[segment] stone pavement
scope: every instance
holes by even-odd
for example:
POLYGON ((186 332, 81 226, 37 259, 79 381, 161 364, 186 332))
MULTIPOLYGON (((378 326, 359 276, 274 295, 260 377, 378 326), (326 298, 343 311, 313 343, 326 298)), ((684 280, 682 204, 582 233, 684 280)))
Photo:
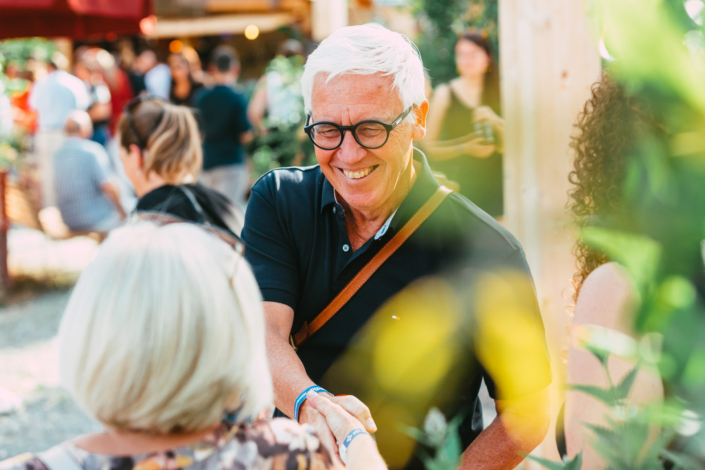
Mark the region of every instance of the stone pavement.
MULTIPOLYGON (((40 451, 79 434, 99 429, 98 425, 83 414, 64 390, 59 387, 56 336, 61 316, 70 295, 69 287, 41 293, 21 303, 0 308, 0 386, 6 398, 9 394, 20 400, 22 405, 18 410, 0 415, 0 460, 25 452, 40 451)), ((93 240, 83 237, 62 241, 50 240, 40 232, 22 228, 12 228, 8 238, 10 272, 15 276, 36 279, 49 284, 69 285, 96 253, 97 245, 93 240)))

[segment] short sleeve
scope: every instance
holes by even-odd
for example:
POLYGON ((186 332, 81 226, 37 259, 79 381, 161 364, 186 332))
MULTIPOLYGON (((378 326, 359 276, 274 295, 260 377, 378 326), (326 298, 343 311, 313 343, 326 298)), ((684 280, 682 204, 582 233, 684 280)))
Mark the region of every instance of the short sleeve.
POLYGON ((262 178, 253 188, 245 216, 245 225, 242 232, 242 237, 246 245, 245 256, 251 265, 265 301, 278 302, 289 306, 295 310, 298 299, 300 286, 299 281, 298 259, 293 244, 285 232, 276 208, 276 202, 273 194, 274 188, 267 188, 268 179, 273 178, 271 173, 262 178))
POLYGON ((102 148, 102 147, 93 152, 92 158, 88 159, 88 170, 90 173, 97 186, 100 186, 108 180, 107 174, 104 165, 108 164, 109 157, 102 148))
POLYGON ((531 273, 522 249, 518 247, 503 262, 489 272, 480 275, 475 281, 477 336, 475 340, 476 354, 482 366, 484 379, 491 397, 500 400, 520 398, 537 392, 549 386, 552 380, 550 361, 543 322, 531 273))
POLYGON ((234 130, 236 134, 241 134, 246 132, 250 130, 251 128, 249 121, 247 117, 247 104, 244 98, 241 94, 236 94, 235 106, 233 118, 233 122, 234 130))
POLYGON ((476 353, 482 367, 482 371, 490 396, 496 399, 512 399, 524 397, 542 390, 551 384, 552 378, 548 348, 546 343, 545 332, 534 285, 528 265, 521 249, 515 249, 504 261, 490 271, 480 275, 475 281, 477 336, 475 340, 476 353))

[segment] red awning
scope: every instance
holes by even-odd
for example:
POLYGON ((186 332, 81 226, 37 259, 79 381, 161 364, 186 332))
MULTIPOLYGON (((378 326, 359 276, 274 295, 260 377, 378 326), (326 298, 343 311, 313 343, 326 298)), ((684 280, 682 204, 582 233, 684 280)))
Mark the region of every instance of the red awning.
POLYGON ((0 0, 0 39, 22 37, 70 37, 74 39, 105 36, 110 33, 121 34, 140 34, 139 24, 141 19, 152 13, 152 0, 0 0))

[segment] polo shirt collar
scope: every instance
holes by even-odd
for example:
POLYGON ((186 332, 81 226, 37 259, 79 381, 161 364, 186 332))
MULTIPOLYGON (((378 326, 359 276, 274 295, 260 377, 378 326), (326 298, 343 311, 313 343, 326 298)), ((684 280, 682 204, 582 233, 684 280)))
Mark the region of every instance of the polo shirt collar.
MULTIPOLYGON (((427 201, 440 185, 436 180, 428 163, 426 156, 419 149, 413 148, 413 160, 421 164, 415 182, 409 193, 397 210, 392 215, 383 228, 391 226, 391 228, 395 229, 400 220, 406 221, 427 201), (405 214, 409 211, 412 213, 407 216, 405 214)), ((320 205, 319 212, 323 213, 327 206, 337 204, 334 188, 324 175, 323 182, 322 195, 320 205)))

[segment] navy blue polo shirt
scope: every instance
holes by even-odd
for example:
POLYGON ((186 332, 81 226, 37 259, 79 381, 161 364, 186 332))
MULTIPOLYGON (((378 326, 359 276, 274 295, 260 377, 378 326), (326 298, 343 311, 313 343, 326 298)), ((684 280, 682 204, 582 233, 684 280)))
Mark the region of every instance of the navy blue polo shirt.
MULTIPOLYGON (((293 333, 297 332, 305 321, 311 322, 367 263, 401 228, 434 193, 439 186, 422 152, 414 150, 417 178, 409 193, 397 210, 384 234, 369 240, 359 249, 352 251, 345 227, 345 211, 336 200, 335 191, 318 166, 276 169, 266 174, 253 186, 242 235, 247 247, 245 255, 251 264, 265 301, 277 302, 290 306, 294 311, 293 333)), ((486 270, 509 269, 531 276, 523 251, 515 238, 494 219, 460 194, 454 193, 446 198, 436 210, 416 231, 379 269, 339 312, 299 348, 298 354, 310 378, 318 383, 357 333, 382 305, 414 281, 424 277, 456 270, 486 270)), ((461 429, 463 444, 468 445, 482 430, 481 410, 477 398, 483 375, 493 398, 495 393, 493 381, 480 367, 463 393, 464 399, 472 408, 466 430, 461 429)), ((546 357, 544 387, 552 381, 546 357)), ((538 304, 533 298, 533 309, 540 320, 538 304)), ((330 390, 337 394, 351 393, 345 390, 330 390)))

